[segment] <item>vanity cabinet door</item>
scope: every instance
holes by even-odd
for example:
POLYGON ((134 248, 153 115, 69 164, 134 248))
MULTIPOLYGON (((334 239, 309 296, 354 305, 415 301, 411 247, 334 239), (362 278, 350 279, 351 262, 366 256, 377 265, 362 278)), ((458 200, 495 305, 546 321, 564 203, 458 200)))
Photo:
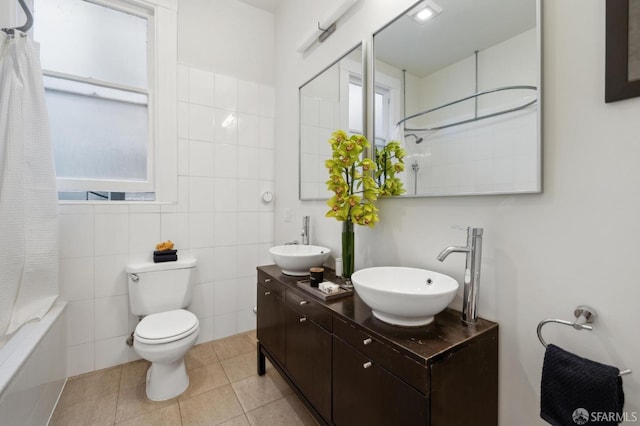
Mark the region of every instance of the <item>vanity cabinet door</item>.
POLYGON ((421 394, 412 387, 394 375, 381 368, 381 385, 380 387, 383 400, 381 405, 383 411, 382 416, 386 425, 422 425, 420 426, 430 425, 429 406, 429 398, 421 394))
POLYGON ((378 425, 419 425, 423 426, 429 424, 429 403, 428 398, 395 376, 390 373, 366 356, 334 336, 333 343, 333 421, 337 426, 362 424, 367 426, 378 425))
POLYGON ((322 417, 329 423, 331 416, 331 395, 332 345, 331 334, 299 312, 287 307, 285 311, 286 329, 286 348, 285 353, 287 370, 297 386, 322 417))
POLYGON ((284 310, 285 308, 283 298, 284 289, 280 292, 272 286, 268 286, 262 283, 257 283, 257 338, 266 349, 284 365, 285 359, 285 325, 284 310))
POLYGON ((366 363, 371 362, 368 358, 353 349, 339 339, 334 336, 333 341, 333 357, 334 361, 333 370, 334 377, 333 382, 333 421, 336 426, 363 425, 373 426, 378 425, 384 425, 379 410, 382 397, 378 389, 380 381, 378 368, 373 366, 365 368, 366 363))

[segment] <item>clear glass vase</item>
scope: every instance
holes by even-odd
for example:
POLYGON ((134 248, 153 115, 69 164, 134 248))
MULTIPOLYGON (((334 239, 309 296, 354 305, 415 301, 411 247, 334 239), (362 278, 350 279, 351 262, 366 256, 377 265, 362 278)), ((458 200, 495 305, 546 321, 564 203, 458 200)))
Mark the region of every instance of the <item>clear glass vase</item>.
POLYGON ((354 223, 350 220, 343 221, 342 240, 342 248, 343 270, 343 277, 350 283, 351 276, 354 271, 354 223))

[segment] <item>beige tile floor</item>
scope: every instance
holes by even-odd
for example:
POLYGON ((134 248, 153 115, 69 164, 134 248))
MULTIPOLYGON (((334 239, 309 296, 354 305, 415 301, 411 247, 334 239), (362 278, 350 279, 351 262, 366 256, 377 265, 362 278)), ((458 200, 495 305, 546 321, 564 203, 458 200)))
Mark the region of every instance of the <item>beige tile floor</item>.
POLYGON ((168 401, 154 402, 147 399, 145 393, 145 378, 149 362, 142 360, 70 378, 66 385, 50 422, 50 426, 95 425, 142 425, 146 426, 203 425, 317 425, 315 421, 294 393, 271 365, 267 365, 267 374, 259 377, 256 372, 256 340, 254 331, 195 346, 185 357, 191 384, 185 393, 168 401))

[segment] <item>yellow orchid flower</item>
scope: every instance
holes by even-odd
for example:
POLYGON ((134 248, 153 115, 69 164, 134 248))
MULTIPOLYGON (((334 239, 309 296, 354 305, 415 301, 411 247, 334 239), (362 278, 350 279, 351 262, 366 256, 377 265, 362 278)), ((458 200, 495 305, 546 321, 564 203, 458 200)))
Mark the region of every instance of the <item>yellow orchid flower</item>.
POLYGON ((404 192, 401 181, 394 174, 404 171, 404 165, 403 158, 405 154, 398 141, 391 141, 382 150, 376 149, 376 159, 361 158, 366 149, 370 147, 369 141, 362 135, 354 135, 348 136, 344 130, 335 130, 329 140, 332 150, 332 157, 324 162, 329 174, 329 178, 326 183, 328 189, 335 194, 326 204, 331 208, 326 214, 327 217, 333 217, 340 221, 350 221, 356 224, 373 227, 379 220, 378 210, 373 203, 381 196, 398 195, 404 192))

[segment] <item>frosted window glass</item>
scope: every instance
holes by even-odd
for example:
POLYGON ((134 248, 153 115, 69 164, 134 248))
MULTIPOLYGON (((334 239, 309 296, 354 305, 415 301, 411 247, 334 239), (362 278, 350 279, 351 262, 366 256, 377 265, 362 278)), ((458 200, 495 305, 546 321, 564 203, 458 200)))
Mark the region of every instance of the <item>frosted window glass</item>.
POLYGON ((147 106, 138 104, 56 91, 47 89, 46 92, 57 177, 65 178, 101 179, 143 181, 147 179, 147 161, 148 115, 147 106))
POLYGON ((147 19, 81 0, 35 0, 35 8, 36 24, 34 30, 34 38, 40 42, 42 67, 44 69, 146 89, 147 85, 147 19))

